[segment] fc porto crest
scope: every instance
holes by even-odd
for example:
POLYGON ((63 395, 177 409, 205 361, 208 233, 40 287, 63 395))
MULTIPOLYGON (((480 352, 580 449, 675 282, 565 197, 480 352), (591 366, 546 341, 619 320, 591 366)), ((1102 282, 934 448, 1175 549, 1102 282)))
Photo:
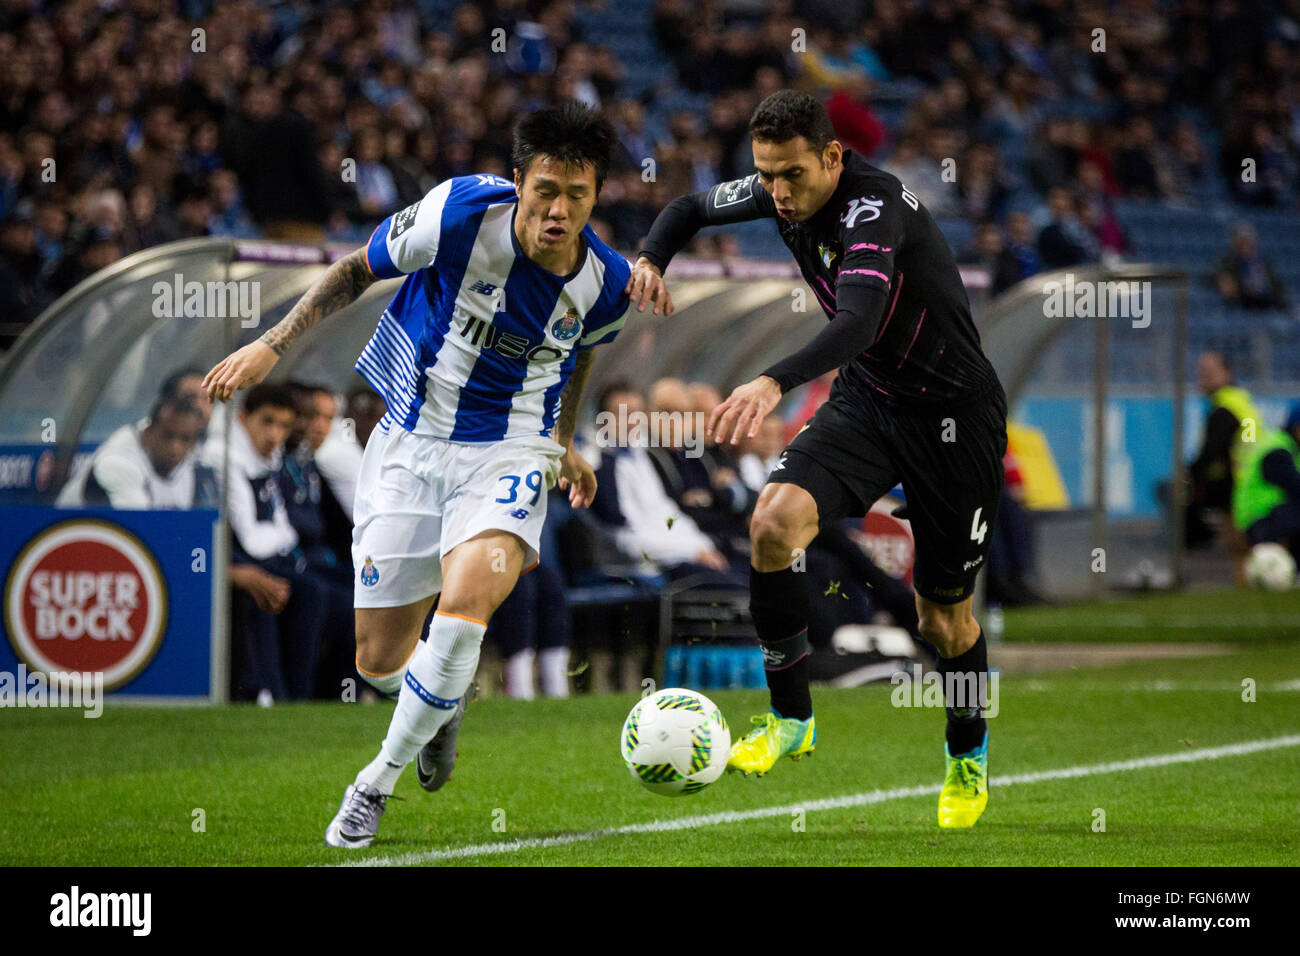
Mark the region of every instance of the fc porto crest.
POLYGON ((578 335, 581 330, 582 322, 576 308, 570 307, 565 313, 554 321, 550 330, 553 337, 561 341, 567 341, 578 335))
POLYGON ((373 587, 379 582, 379 571, 375 566, 370 556, 367 556, 360 572, 360 578, 363 585, 367 587, 373 587))
POLYGON ((818 243, 818 252, 822 262, 827 270, 831 270, 833 261, 838 257, 835 251, 824 244, 818 243))

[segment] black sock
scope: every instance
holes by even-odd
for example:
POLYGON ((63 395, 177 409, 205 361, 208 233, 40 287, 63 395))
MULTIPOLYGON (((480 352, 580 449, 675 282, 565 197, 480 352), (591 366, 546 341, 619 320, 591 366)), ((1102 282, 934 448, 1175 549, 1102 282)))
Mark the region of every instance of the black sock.
POLYGON ((947 722, 946 737, 949 753, 954 756, 967 753, 981 745, 988 727, 980 707, 981 695, 987 693, 987 646, 982 629, 977 640, 968 650, 954 658, 939 658, 938 669, 944 680, 947 722), (948 675, 962 675, 961 680, 953 681, 948 675))
POLYGON ((791 568, 770 572, 762 572, 750 567, 750 610, 762 649, 772 709, 783 717, 805 720, 812 716, 812 708, 807 657, 809 650, 807 634, 810 602, 805 577, 791 568))

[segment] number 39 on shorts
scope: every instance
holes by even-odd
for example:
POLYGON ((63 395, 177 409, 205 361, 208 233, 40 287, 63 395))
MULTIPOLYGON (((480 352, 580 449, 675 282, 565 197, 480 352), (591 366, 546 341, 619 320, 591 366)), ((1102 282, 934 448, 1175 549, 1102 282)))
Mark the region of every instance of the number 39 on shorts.
POLYGON ((496 481, 501 482, 506 482, 510 485, 505 491, 505 497, 499 497, 495 499, 496 503, 509 504, 518 500, 518 490, 521 480, 533 494, 528 505, 536 505, 542 489, 542 475, 540 471, 531 471, 522 479, 517 475, 512 474, 500 476, 496 481))

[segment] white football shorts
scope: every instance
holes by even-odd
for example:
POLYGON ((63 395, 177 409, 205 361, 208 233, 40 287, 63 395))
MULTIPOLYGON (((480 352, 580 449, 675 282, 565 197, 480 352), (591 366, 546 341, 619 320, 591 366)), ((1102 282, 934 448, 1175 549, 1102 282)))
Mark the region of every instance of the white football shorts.
POLYGON ((442 590, 441 558, 455 546, 487 530, 503 530, 518 536, 526 544, 525 571, 539 561, 539 539, 546 515, 547 491, 558 475, 564 448, 546 436, 529 436, 488 443, 465 444, 413 433, 393 423, 387 432, 376 427, 365 448, 357 484, 352 548, 355 608, 407 606, 442 590))

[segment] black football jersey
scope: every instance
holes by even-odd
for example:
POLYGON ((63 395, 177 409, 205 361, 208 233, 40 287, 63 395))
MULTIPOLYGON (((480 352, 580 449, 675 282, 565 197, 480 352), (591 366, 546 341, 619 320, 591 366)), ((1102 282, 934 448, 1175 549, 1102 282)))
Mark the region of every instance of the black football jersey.
POLYGON ((675 201, 661 216, 641 253, 662 268, 699 227, 771 217, 828 319, 837 316, 837 299, 854 284, 873 284, 885 291, 885 308, 872 343, 857 355, 844 356, 837 390, 906 405, 955 404, 996 388, 996 372, 982 350, 964 286, 949 245, 928 211, 897 177, 870 164, 850 150, 844 150, 844 169, 834 193, 819 211, 803 223, 778 217, 773 199, 754 174, 675 201))

